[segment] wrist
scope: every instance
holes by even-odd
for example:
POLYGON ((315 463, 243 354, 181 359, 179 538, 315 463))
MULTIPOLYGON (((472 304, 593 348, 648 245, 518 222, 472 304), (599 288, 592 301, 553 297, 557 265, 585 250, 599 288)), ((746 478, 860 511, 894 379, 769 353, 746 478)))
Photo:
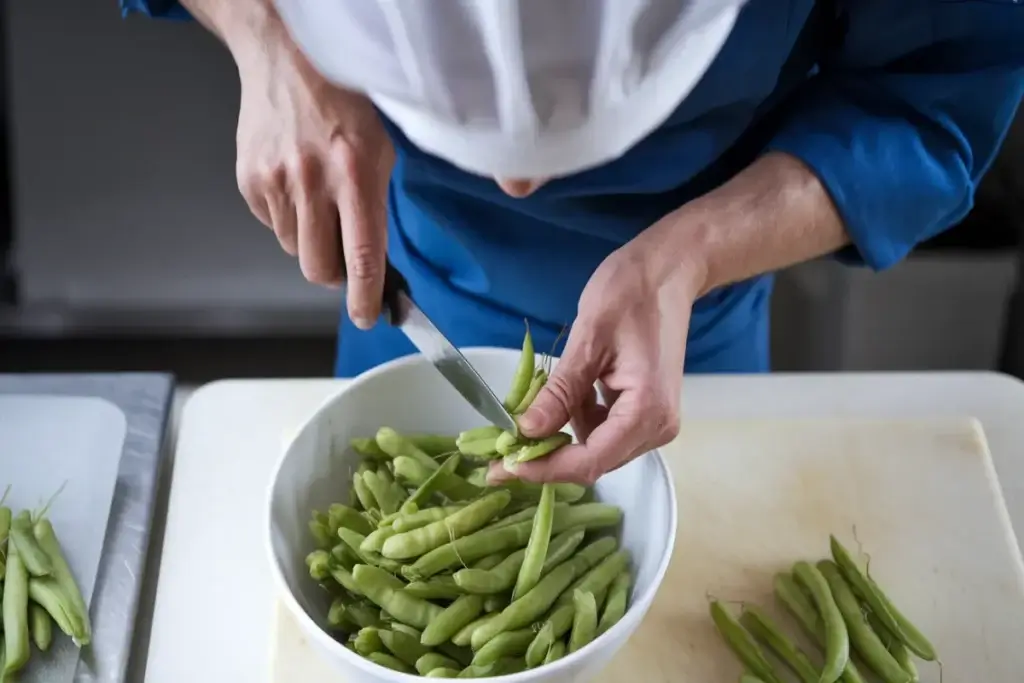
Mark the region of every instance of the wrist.
POLYGON ((255 55, 266 51, 268 47, 287 38, 287 34, 271 0, 246 0, 242 3, 235 0, 180 0, 181 4, 191 13, 194 18, 219 38, 233 55, 240 66, 255 55))

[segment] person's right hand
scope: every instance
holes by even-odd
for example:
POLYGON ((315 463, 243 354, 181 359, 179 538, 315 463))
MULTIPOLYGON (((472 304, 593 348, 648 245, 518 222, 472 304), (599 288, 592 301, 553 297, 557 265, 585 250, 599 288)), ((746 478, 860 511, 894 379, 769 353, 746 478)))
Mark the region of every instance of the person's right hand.
POLYGON ((347 280, 347 305, 350 318, 361 329, 372 327, 380 315, 386 256, 387 219, 386 206, 388 185, 395 153, 375 109, 366 97, 331 85, 302 57, 282 27, 261 39, 259 49, 237 57, 242 86, 237 138, 237 178, 240 191, 254 215, 273 230, 285 252, 298 257, 302 273, 309 282, 335 287, 347 280))

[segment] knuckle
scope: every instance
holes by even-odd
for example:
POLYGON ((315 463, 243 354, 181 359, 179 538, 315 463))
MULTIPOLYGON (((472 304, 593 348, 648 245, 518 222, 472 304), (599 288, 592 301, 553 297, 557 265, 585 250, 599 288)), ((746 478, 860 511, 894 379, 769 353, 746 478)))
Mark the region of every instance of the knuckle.
POLYGON ((673 400, 667 396, 665 392, 658 389, 659 384, 652 384, 647 388, 639 393, 637 399, 637 419, 645 426, 645 430, 658 445, 663 445, 678 436, 680 429, 680 419, 673 400))
POLYGON ((552 398, 568 410, 572 408, 574 401, 574 397, 577 393, 574 381, 569 379, 565 373, 554 372, 545 384, 545 390, 552 398))
POLYGON ((346 246, 345 251, 346 262, 349 278, 364 281, 371 281, 377 279, 382 273, 383 265, 381 255, 373 245, 368 243, 357 243, 350 246, 346 246))
POLYGON ((309 188, 314 188, 318 187, 322 184, 323 176, 323 166, 320 158, 316 154, 308 153, 299 153, 291 164, 294 176, 302 187, 309 188))

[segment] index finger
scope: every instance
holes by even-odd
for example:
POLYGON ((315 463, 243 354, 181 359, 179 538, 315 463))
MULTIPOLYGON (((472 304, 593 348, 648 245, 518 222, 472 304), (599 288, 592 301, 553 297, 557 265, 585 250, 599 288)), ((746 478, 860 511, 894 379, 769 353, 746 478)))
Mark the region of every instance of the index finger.
POLYGON ((338 209, 341 221, 341 234, 346 273, 349 318, 359 327, 365 329, 371 328, 381 314, 386 256, 387 229, 386 190, 375 176, 376 170, 356 163, 346 164, 347 175, 339 193, 338 209))

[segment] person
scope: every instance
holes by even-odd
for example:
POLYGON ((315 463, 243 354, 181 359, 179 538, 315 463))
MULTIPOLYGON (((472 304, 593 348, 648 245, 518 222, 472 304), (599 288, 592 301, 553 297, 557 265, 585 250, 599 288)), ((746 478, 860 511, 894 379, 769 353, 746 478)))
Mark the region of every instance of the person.
POLYGON ((336 374, 347 377, 414 350, 398 331, 378 324, 385 254, 406 277, 420 306, 457 345, 519 346, 526 318, 541 350, 552 346, 567 323, 571 328, 549 383, 519 423, 527 436, 545 436, 571 422, 580 441, 512 473, 526 480, 588 482, 677 436, 683 372, 767 372, 769 307, 773 271, 823 256, 881 271, 900 261, 918 243, 957 223, 971 208, 974 190, 992 160, 1020 101, 1024 79, 1024 7, 1013 0, 679 0, 246 0, 121 0, 123 12, 196 19, 221 39, 237 63, 241 86, 236 162, 239 187, 254 215, 269 227, 309 281, 336 287, 347 274, 347 303, 340 323, 336 374))

